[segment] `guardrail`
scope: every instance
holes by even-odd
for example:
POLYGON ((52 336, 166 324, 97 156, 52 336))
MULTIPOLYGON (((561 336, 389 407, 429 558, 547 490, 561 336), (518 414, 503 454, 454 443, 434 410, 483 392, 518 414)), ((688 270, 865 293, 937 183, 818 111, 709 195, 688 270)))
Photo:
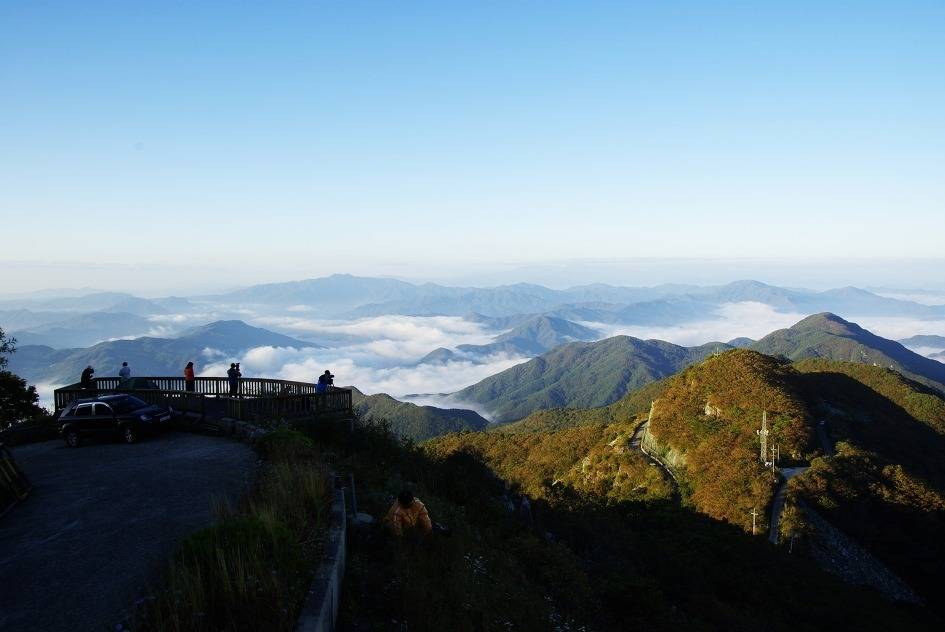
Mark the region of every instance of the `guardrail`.
POLYGON ((288 417, 308 415, 352 415, 352 393, 350 389, 332 388, 324 393, 316 393, 314 384, 261 378, 241 378, 236 393, 232 393, 227 378, 195 378, 192 390, 187 390, 185 379, 176 377, 137 377, 126 381, 116 378, 94 378, 91 388, 83 388, 81 384, 73 384, 56 390, 54 394, 55 409, 60 411, 76 400, 111 393, 129 393, 149 403, 171 406, 177 411, 218 418, 228 417, 244 421, 267 417, 288 417))
POLYGON ((0 442, 0 517, 16 504, 25 500, 31 489, 31 483, 17 465, 9 451, 4 445, 0 442))

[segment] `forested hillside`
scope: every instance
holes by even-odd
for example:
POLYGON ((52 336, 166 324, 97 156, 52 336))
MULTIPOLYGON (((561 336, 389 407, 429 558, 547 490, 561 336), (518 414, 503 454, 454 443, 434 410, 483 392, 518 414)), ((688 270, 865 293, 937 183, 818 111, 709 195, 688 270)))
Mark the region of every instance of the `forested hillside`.
POLYGON ((618 336, 592 343, 577 342, 565 345, 523 364, 515 366, 456 393, 455 400, 463 402, 471 402, 484 406, 499 422, 519 419, 537 410, 558 407, 585 407, 603 406, 617 401, 633 389, 668 376, 689 365, 727 346, 722 343, 711 343, 697 347, 688 348, 657 340, 644 341, 627 336, 618 336))
POLYGON ((908 349, 900 343, 880 337, 831 313, 822 313, 807 317, 790 328, 775 331, 751 346, 753 350, 772 355, 782 355, 792 360, 816 357, 893 368, 910 377, 945 392, 945 364, 922 356, 908 349))
MULTIPOLYGON (((939 538, 945 523, 945 396, 886 367, 810 358, 796 364, 748 350, 733 350, 707 359, 669 378, 648 385, 608 406, 589 409, 553 409, 538 411, 516 423, 490 428, 489 432, 452 435, 432 441, 430 449, 439 455, 471 450, 503 478, 514 481, 535 498, 546 498, 562 485, 606 502, 667 500, 671 489, 666 478, 637 452, 627 449, 633 429, 650 417, 645 443, 671 467, 679 482, 683 506, 751 533, 751 511, 756 511, 757 533, 765 533, 777 478, 761 461, 757 431, 766 413, 770 445, 779 447, 781 466, 812 464, 808 471, 792 479, 781 537, 804 558, 825 545, 824 534, 811 526, 821 515, 903 579, 921 598, 932 601, 945 550, 939 538), (837 443, 835 456, 824 452, 837 443)), ((837 561, 820 557, 817 561, 828 569, 837 561)))
POLYGON ((429 406, 422 406, 407 402, 401 402, 385 394, 365 395, 355 388, 352 388, 352 401, 354 410, 363 421, 383 420, 389 423, 391 430, 401 436, 416 440, 422 440, 452 432, 468 430, 484 430, 488 425, 488 421, 474 411, 463 409, 446 409, 429 406))

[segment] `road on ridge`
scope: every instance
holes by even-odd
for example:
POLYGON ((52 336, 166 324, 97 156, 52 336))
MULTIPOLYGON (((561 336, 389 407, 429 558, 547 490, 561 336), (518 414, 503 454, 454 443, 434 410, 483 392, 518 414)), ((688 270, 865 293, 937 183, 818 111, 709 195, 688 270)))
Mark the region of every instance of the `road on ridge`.
POLYGON ((184 433, 172 433, 130 445, 103 441, 72 449, 59 440, 23 446, 10 450, 34 486, 29 498, 0 520, 0 631, 41 630, 46 632, 114 629, 148 584, 156 579, 182 537, 213 522, 213 502, 237 498, 252 480, 257 457, 249 446, 232 440, 184 433))

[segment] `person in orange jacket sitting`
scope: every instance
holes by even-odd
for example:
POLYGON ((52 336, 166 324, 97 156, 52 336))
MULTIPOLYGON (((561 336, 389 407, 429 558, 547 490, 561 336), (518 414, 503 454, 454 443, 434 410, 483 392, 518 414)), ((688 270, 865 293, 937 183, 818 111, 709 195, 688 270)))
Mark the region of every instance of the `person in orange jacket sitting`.
POLYGON ((405 489, 399 495, 390 508, 383 522, 394 536, 401 537, 408 533, 414 534, 421 538, 433 532, 433 526, 426 508, 422 502, 414 496, 412 492, 405 489))

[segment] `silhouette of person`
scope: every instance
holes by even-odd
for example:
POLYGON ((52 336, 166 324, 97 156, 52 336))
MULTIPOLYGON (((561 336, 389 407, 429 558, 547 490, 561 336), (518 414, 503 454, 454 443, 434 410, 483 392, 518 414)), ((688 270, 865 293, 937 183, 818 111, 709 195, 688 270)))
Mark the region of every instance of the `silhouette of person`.
POLYGON ((229 392, 231 396, 237 395, 239 391, 239 379, 241 374, 236 363, 231 363, 230 367, 227 372, 227 376, 229 385, 229 392))
POLYGON ((93 377, 94 371, 93 367, 89 364, 82 372, 80 381, 82 389, 91 389, 94 387, 93 382, 93 377))
POLYGON ((195 382, 194 363, 191 361, 187 363, 187 364, 184 370, 185 390, 189 392, 195 392, 195 382))

